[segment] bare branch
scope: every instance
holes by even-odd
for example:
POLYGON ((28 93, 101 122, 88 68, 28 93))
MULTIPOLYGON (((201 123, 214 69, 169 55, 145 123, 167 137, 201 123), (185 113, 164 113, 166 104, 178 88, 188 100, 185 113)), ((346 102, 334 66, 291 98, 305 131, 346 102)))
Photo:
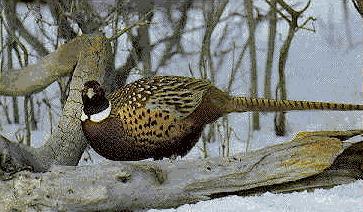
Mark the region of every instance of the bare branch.
POLYGON ((282 11, 278 9, 276 4, 275 4, 269 0, 265 0, 265 2, 269 4, 270 7, 274 9, 277 13, 279 13, 281 17, 287 21, 291 21, 290 20, 283 12, 282 14, 282 11))
MULTIPOLYGON (((207 13, 207 17, 206 18, 205 17, 206 27, 202 43, 202 46, 199 61, 199 67, 200 71, 206 68, 205 63, 207 60, 208 64, 208 68, 210 69, 211 81, 214 82, 214 78, 215 72, 211 54, 211 37, 214 30, 219 22, 221 16, 225 8, 229 1, 228 0, 224 0, 222 1, 217 1, 213 2, 213 7, 209 8, 207 13)), ((207 73, 205 70, 203 74, 202 71, 201 74, 202 78, 207 78, 207 73)))
POLYGON ((26 40, 34 49, 38 54, 40 56, 44 56, 48 54, 49 52, 37 38, 31 34, 30 33, 24 26, 22 22, 20 21, 16 15, 15 9, 16 1, 4 1, 4 13, 6 17, 6 20, 8 27, 12 28, 12 30, 17 31, 19 32, 20 36, 26 40))
MULTIPOLYGON (((250 93, 251 97, 257 98, 258 94, 257 88, 258 90, 257 68, 256 42, 255 40, 256 36, 255 37, 256 27, 256 21, 253 15, 253 1, 251 0, 245 0, 244 3, 247 16, 247 21, 249 34, 248 43, 250 56, 249 54, 250 68, 250 72, 251 70, 250 77, 250 93)), ((252 120, 253 130, 259 130, 260 128, 260 124, 259 113, 257 112, 253 112, 252 116, 252 120)))
POLYGON ((77 62, 81 46, 79 39, 76 39, 62 46, 55 52, 48 55, 43 58, 36 64, 32 64, 27 66, 22 69, 18 70, 11 70, 4 72, 0 75, 0 95, 11 96, 17 96, 26 95, 40 91, 55 81, 59 78, 68 74, 72 72, 77 62))
POLYGON ((275 52, 275 46, 277 30, 277 19, 276 4, 276 0, 271 0, 271 8, 269 12, 269 25, 268 46, 268 50, 266 58, 265 68, 264 87, 264 97, 267 98, 271 98, 271 81, 272 75, 273 59, 275 52))
MULTIPOLYGON (((57 30, 58 32, 58 36, 66 40, 70 40, 76 37, 77 36, 76 32, 74 32, 64 13, 66 13, 65 12, 69 6, 70 2, 64 1, 52 1, 52 2, 48 4, 51 13, 54 19, 58 26, 57 30)), ((40 20, 43 21, 45 20, 40 20)))
POLYGON ((116 39, 125 33, 126 33, 132 29, 136 27, 143 26, 150 24, 150 23, 147 19, 152 12, 151 10, 150 12, 149 12, 141 19, 135 23, 125 27, 114 35, 112 37, 108 38, 111 42, 112 41, 116 39))
POLYGON ((315 28, 314 23, 317 19, 314 17, 309 17, 299 26, 297 27, 300 29, 302 29, 313 32, 316 32, 315 28), (312 25, 312 28, 309 28, 305 26, 311 21, 312 25))
POLYGON ((355 8, 362 17, 363 17, 363 1, 361 0, 352 0, 353 4, 355 8))
MULTIPOLYGON (((181 13, 182 13, 174 28, 174 33, 170 36, 168 37, 165 49, 162 56, 157 68, 156 68, 155 72, 158 72, 159 68, 165 65, 168 60, 174 55, 172 51, 173 47, 176 46, 181 46, 180 43, 186 24, 188 16, 187 14, 192 5, 192 1, 187 1, 182 5, 181 9, 181 13)), ((174 25, 173 23, 170 25, 174 25)))

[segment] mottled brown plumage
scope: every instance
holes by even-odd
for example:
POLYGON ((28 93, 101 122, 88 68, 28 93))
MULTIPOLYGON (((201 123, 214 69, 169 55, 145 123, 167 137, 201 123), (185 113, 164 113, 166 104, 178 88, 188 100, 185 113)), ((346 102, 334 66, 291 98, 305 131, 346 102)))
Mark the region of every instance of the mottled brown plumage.
POLYGON ((138 80, 115 91, 106 97, 102 88, 96 81, 90 81, 86 83, 82 92, 82 98, 84 106, 82 118, 82 127, 85 135, 91 146, 101 155, 112 160, 139 160, 149 158, 159 159, 179 155, 184 156, 197 142, 205 125, 213 122, 225 114, 233 112, 258 111, 318 110, 363 110, 363 105, 358 105, 284 100, 256 99, 245 97, 232 97, 214 86, 209 81, 185 77, 171 76, 161 76, 138 80))

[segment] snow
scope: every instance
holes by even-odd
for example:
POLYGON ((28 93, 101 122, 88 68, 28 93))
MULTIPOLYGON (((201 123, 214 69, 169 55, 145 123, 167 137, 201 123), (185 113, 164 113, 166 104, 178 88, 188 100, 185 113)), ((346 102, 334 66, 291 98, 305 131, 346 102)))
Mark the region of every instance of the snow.
POLYGON ((148 210, 148 212, 155 212, 159 211, 166 212, 192 212, 196 211, 201 212, 232 212, 236 211, 253 212, 257 211, 270 212, 313 212, 317 211, 322 212, 359 212, 363 211, 363 181, 360 180, 350 184, 340 185, 328 190, 324 189, 317 189, 313 192, 297 192, 286 194, 275 194, 267 192, 260 196, 243 197, 237 196, 230 196, 222 198, 199 202, 195 204, 186 204, 175 209, 155 210, 157 209, 148 210))

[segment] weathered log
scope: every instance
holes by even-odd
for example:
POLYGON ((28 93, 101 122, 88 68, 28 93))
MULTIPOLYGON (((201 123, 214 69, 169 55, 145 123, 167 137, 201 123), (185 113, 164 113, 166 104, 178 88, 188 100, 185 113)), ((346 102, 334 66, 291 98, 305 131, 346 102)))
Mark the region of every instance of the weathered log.
POLYGON ((49 172, 41 173, 20 172, 11 179, 0 183, 0 208, 24 210, 32 208, 38 210, 63 210, 78 211, 101 210, 139 209, 150 208, 167 208, 174 207, 184 204, 232 194, 245 195, 257 194, 265 191, 278 192, 297 191, 316 188, 326 188, 363 178, 363 139, 359 138, 359 141, 347 140, 363 133, 359 130, 353 131, 313 132, 300 133, 292 141, 243 154, 237 155, 227 160, 221 160, 217 158, 202 160, 182 160, 172 161, 168 160, 156 161, 122 162, 110 162, 96 165, 75 167, 55 166, 49 172))

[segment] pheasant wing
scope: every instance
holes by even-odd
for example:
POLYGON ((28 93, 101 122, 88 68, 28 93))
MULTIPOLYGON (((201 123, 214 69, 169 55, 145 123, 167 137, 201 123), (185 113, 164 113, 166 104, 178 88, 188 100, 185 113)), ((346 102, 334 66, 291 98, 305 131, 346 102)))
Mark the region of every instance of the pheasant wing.
POLYGON ((154 80, 157 86, 153 88, 153 94, 149 96, 149 97, 145 104, 146 108, 153 109, 158 109, 162 111, 167 111, 172 114, 174 114, 177 119, 182 119, 186 117, 194 111, 199 105, 202 102, 204 94, 208 89, 211 85, 208 81, 204 80, 200 80, 191 78, 181 77, 170 77, 166 78, 160 77, 155 77, 154 80))
POLYGON ((141 79, 125 86, 125 87, 117 92, 119 94, 112 94, 108 97, 111 98, 113 103, 118 105, 116 107, 121 107, 130 106, 134 108, 144 107, 151 110, 158 110, 172 114, 178 119, 183 119, 193 112, 203 100, 203 96, 207 90, 211 87, 211 83, 207 80, 203 80, 186 77, 170 76, 158 76, 150 78, 141 79))

